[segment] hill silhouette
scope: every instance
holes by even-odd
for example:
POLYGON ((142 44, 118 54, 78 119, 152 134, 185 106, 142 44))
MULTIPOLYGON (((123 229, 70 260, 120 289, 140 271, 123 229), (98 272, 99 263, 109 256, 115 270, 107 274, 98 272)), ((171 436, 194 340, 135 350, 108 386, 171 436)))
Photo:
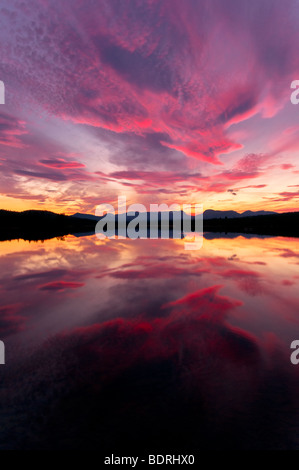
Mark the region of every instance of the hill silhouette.
MULTIPOLYGON (((232 210, 228 211, 224 211, 208 209, 204 211, 203 216, 203 220, 214 219, 237 218, 253 216, 266 215, 273 215, 277 212, 269 211, 252 211, 248 210, 242 213, 237 212, 232 210)), ((95 216, 91 214, 77 213, 71 217, 86 219, 96 220, 96 221, 100 219, 100 217, 95 216)), ((149 211, 148 213, 144 213, 148 221, 149 219, 149 211)), ((130 213, 127 213, 127 218, 130 217, 130 213)), ((179 214, 183 214, 182 210, 179 214)))
MULTIPOLYGON (((99 218, 86 216, 84 218, 80 213, 73 216, 68 216, 47 211, 32 210, 19 212, 0 210, 0 241, 16 239, 33 240, 44 240, 57 237, 61 237, 70 234, 87 234, 94 233, 96 224, 99 218)), ((229 217, 204 218, 204 232, 231 233, 266 235, 295 237, 299 237, 299 212, 293 212, 281 214, 273 213, 263 215, 252 215, 244 217, 242 213, 231 218, 229 217)), ((144 214, 148 225, 149 223, 149 214, 144 214)), ((195 222, 193 216, 191 226, 194 231, 195 222)), ((159 228, 161 225, 161 217, 159 216, 158 222, 159 228)), ((171 215, 169 227, 172 228, 172 217, 171 215)), ((127 222, 133 218, 131 215, 127 217, 127 222)), ((116 229, 118 226, 118 219, 116 215, 116 229)))
POLYGON ((243 217, 219 219, 220 218, 211 219, 204 221, 204 231, 212 232, 241 233, 263 235, 283 236, 292 237, 299 237, 299 212, 292 212, 290 213, 285 213, 279 214, 275 213, 266 215, 259 215, 243 217))
POLYGON ((0 240, 22 239, 27 240, 43 240, 81 232, 90 232, 95 230, 95 222, 88 219, 79 219, 68 216, 47 211, 30 210, 22 212, 16 212, 12 211, 0 210, 0 240))

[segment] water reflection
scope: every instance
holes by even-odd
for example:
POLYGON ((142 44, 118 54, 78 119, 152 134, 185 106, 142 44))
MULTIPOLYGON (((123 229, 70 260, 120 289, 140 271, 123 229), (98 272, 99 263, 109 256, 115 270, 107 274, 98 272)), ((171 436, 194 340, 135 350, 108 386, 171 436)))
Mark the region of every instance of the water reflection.
POLYGON ((146 447, 152 452, 169 448, 192 451, 204 449, 269 448, 298 448, 298 369, 290 363, 290 342, 299 338, 298 315, 299 298, 298 285, 299 244, 296 239, 237 236, 233 239, 207 235, 201 250, 184 251, 184 240, 99 240, 95 237, 67 237, 42 243, 15 241, 1 243, 1 282, 0 337, 6 344, 6 366, 0 369, 2 384, 0 393, 1 421, 5 426, 0 446, 4 448, 74 448, 108 450, 133 447, 139 452, 146 447))

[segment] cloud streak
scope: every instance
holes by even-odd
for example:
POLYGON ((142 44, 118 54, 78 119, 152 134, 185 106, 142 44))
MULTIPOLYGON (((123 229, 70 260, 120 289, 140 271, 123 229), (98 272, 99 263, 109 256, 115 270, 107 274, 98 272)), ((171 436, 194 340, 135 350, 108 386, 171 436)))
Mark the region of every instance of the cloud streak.
MULTIPOLYGON (((65 192, 70 192, 69 181, 82 182, 84 189, 75 190, 73 206, 79 203, 91 208, 88 198, 93 197, 87 187, 92 183, 93 193, 106 194, 116 192, 111 183, 119 181, 130 190, 150 195, 155 188, 161 187, 162 193, 185 198, 200 180, 202 190, 215 194, 224 192, 243 181, 256 179, 265 174, 266 165, 297 149, 297 128, 282 123, 279 139, 274 125, 270 138, 259 139, 259 130, 265 122, 283 112, 289 101, 289 85, 299 69, 299 59, 296 46, 299 36, 297 2, 292 0, 284 4, 280 1, 237 0, 185 1, 167 0, 163 2, 128 0, 121 2, 113 0, 63 2, 55 5, 47 0, 41 2, 34 0, 28 10, 18 0, 3 0, 0 21, 1 64, 0 69, 1 80, 5 81, 8 97, 8 112, 0 115, 0 146, 7 147, 7 158, 10 162, 10 177, 16 187, 16 195, 30 193, 31 180, 42 181, 41 199, 49 197, 44 188, 44 180, 60 184, 65 192), (185 181, 192 182, 192 188, 170 188, 185 181), (110 176, 112 180, 97 179, 101 172, 110 176), (98 191, 98 182, 109 186, 105 191, 98 191), (164 171, 165 181, 152 173, 164 171), (11 168, 17 159, 23 167, 11 168), (139 182, 145 182, 153 187, 139 187, 139 182), (82 148, 82 155, 74 157, 74 152, 82 148), (255 136, 258 143, 252 144, 255 136)), ((296 170, 292 161, 275 163, 285 170, 296 170)), ((267 179, 252 186, 244 185, 248 189, 264 189, 268 183, 267 179)), ((53 204, 64 202, 53 199, 53 204)))

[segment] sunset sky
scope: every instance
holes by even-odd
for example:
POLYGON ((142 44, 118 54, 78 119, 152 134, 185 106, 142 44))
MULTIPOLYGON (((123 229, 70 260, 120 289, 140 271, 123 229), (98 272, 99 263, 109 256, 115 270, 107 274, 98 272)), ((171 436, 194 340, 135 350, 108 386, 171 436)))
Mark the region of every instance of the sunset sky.
POLYGON ((129 203, 200 203, 207 209, 298 211, 299 187, 299 106, 291 103, 291 82, 299 78, 299 2, 295 0, 183 0, 105 0, 51 0, 0 0, 0 78, 5 84, 5 104, 0 106, 0 208, 13 210, 42 209, 71 214, 77 212, 94 213, 96 205, 103 203, 116 204, 118 195, 126 195, 129 203))

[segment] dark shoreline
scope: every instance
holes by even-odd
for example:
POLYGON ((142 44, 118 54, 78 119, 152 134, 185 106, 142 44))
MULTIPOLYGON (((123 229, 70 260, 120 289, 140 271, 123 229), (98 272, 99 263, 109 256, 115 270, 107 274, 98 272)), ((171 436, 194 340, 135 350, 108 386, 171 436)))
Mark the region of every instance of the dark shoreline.
POLYGON ((299 237, 299 212, 293 212, 289 213, 246 217, 231 219, 213 219, 204 221, 204 231, 214 232, 237 233, 265 235, 291 237, 299 237))
MULTIPOLYGON (((34 211, 16 212, 0 210, 0 241, 19 239, 37 241, 58 238, 68 235, 81 235, 94 233, 97 222, 98 221, 86 218, 78 218, 71 216, 67 216, 46 211, 34 211)), ((241 234, 274 236, 295 237, 299 237, 299 212, 278 214, 263 215, 235 218, 219 218, 204 220, 203 225, 203 231, 208 232, 222 234, 241 234)), ((164 227, 159 218, 158 227, 159 230, 164 227)), ((191 223, 191 227, 194 231, 195 222, 193 217, 191 223)), ((172 229, 173 225, 172 218, 170 218, 169 228, 172 229)), ((118 227, 117 217, 115 223, 116 231, 118 227)), ((149 228, 149 221, 146 226, 149 228)))

